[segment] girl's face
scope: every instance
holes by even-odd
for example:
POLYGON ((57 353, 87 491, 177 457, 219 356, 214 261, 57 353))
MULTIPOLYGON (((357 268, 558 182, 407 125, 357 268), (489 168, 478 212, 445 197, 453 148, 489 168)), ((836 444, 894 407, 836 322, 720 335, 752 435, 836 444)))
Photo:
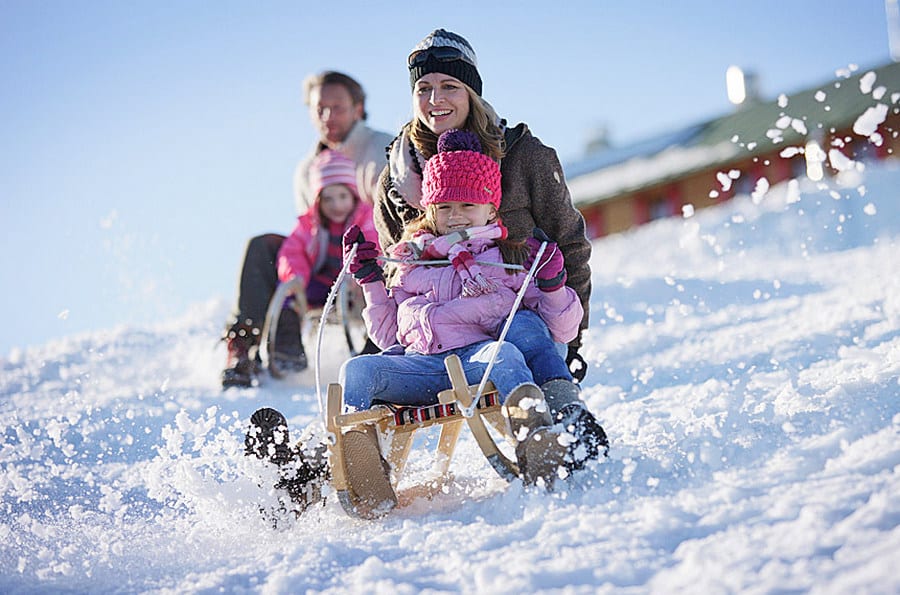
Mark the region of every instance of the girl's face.
POLYGON ((438 235, 445 235, 454 231, 486 225, 496 219, 496 208, 490 203, 479 203, 457 202, 436 202, 432 207, 435 226, 438 235))
POLYGON ((413 103, 415 116, 437 135, 447 130, 463 128, 469 113, 469 95, 463 83, 454 77, 440 73, 430 73, 416 81, 413 92, 413 103))
POLYGON ((323 188, 320 194, 319 198, 321 214, 330 221, 337 223, 343 223, 352 212, 355 206, 355 197, 351 190, 344 184, 333 184, 323 188))

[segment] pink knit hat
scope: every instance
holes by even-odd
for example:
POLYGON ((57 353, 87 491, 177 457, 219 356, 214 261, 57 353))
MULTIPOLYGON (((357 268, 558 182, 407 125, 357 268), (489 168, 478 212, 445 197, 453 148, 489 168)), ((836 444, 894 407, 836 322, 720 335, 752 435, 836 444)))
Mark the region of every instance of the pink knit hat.
POLYGON ((499 210, 501 199, 501 174, 499 166, 494 160, 481 152, 481 145, 477 136, 470 131, 453 129, 442 133, 438 140, 438 152, 427 161, 423 174, 421 206, 425 207, 438 202, 469 202, 479 204, 492 204, 499 210))
POLYGON ((342 184, 348 187, 355 196, 359 197, 356 181, 356 164, 351 160, 338 151, 327 149, 321 152, 314 158, 309 171, 310 185, 314 196, 318 197, 324 187, 336 184, 342 184))

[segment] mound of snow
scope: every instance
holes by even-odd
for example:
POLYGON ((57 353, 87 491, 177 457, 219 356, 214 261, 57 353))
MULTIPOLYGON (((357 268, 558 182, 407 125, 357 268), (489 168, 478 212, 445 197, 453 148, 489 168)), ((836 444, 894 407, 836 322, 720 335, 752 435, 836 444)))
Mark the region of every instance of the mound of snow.
MULTIPOLYGON (((251 412, 264 404, 282 409, 295 432, 319 417, 312 374, 299 384, 268 382, 256 388, 221 392, 218 381, 225 350, 217 340, 228 309, 224 301, 200 304, 180 318, 155 327, 106 329, 14 353, 0 363, 0 409, 4 421, 0 457, 0 588, 1 592, 380 591, 453 591, 507 593, 565 590, 584 592, 760 591, 897 592, 900 582, 891 566, 900 554, 900 478, 900 383, 900 277, 897 266, 900 225, 900 172, 895 165, 879 165, 821 185, 783 184, 711 209, 686 210, 686 218, 665 220, 594 243, 592 316, 583 354, 591 366, 582 395, 611 434, 611 457, 575 477, 568 488, 549 495, 500 481, 464 432, 453 468, 455 482, 431 501, 419 500, 376 523, 352 520, 332 500, 276 530, 257 511, 276 502, 269 470, 242 456, 244 426, 251 412)), ((331 381, 344 354, 340 334, 326 335, 324 377, 331 381)), ((414 478, 429 472, 425 448, 416 449, 410 464, 414 478)), ((420 445, 434 446, 431 434, 420 445)))

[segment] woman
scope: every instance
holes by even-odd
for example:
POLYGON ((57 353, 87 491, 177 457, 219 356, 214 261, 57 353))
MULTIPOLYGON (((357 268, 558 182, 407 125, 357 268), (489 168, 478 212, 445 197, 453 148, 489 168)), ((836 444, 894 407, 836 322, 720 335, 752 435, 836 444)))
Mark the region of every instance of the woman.
MULTIPOLYGON (((385 284, 374 243, 366 242, 362 233, 351 226, 344 238, 345 252, 354 244, 360 246, 349 268, 362 288, 366 303, 363 315, 369 334, 378 347, 388 349, 398 343, 404 348, 405 356, 379 354, 356 357, 345 362, 341 374, 345 404, 356 409, 368 409, 375 400, 405 405, 436 405, 438 392, 450 387, 443 360, 449 352, 458 353, 470 384, 479 382, 486 368, 485 346, 494 342, 527 276, 520 266, 525 259, 534 257, 526 242, 510 240, 498 209, 503 198, 499 165, 482 151, 476 136, 468 131, 453 129, 440 137, 441 151, 426 163, 421 204, 424 212, 407 225, 401 241, 393 246, 391 256, 397 263, 397 272, 389 289, 385 284)), ((526 289, 521 307, 534 313, 550 332, 549 340, 569 341, 576 335, 583 312, 576 292, 565 285, 564 258, 554 243, 549 243, 542 255, 533 282, 526 289)), ((511 341, 500 344, 502 355, 491 377, 503 400, 517 385, 534 380, 518 347, 511 341)), ((569 376, 564 359, 552 351, 541 354, 555 379, 569 376)), ((583 409, 581 401, 570 403, 583 409)))
MULTIPOLYGON (((567 363, 578 381, 584 377, 586 366, 578 351, 583 330, 587 328, 591 288, 589 262, 591 247, 585 235, 583 218, 573 205, 556 152, 534 137, 523 122, 510 129, 482 96, 482 83, 474 50, 462 36, 438 28, 420 42, 409 55, 408 64, 413 95, 413 119, 405 125, 389 149, 389 163, 381 174, 375 200, 375 222, 381 247, 386 253, 401 237, 405 224, 421 214, 421 180, 425 162, 436 153, 437 140, 441 133, 456 128, 469 130, 479 136, 483 152, 501 163, 503 200, 498 211, 512 239, 527 239, 535 227, 541 227, 564 254, 568 285, 576 291, 584 311, 578 334, 568 345, 567 363)), ((517 316, 508 336, 510 341, 533 334, 542 321, 528 314, 517 316)))

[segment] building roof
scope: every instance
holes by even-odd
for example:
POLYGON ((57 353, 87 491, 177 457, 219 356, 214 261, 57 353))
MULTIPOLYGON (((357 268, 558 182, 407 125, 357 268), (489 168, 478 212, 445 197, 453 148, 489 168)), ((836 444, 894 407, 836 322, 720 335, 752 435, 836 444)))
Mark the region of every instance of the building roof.
POLYGON ((888 109, 900 111, 900 63, 893 62, 873 69, 861 69, 854 73, 790 95, 782 95, 773 101, 751 103, 724 116, 626 146, 609 148, 566 166, 569 187, 576 205, 600 202, 622 194, 658 185, 691 173, 729 164, 759 154, 766 154, 777 148, 804 145, 808 138, 824 137, 832 131, 849 129, 856 125, 861 136, 871 135, 870 124, 873 119, 882 121, 888 109))

